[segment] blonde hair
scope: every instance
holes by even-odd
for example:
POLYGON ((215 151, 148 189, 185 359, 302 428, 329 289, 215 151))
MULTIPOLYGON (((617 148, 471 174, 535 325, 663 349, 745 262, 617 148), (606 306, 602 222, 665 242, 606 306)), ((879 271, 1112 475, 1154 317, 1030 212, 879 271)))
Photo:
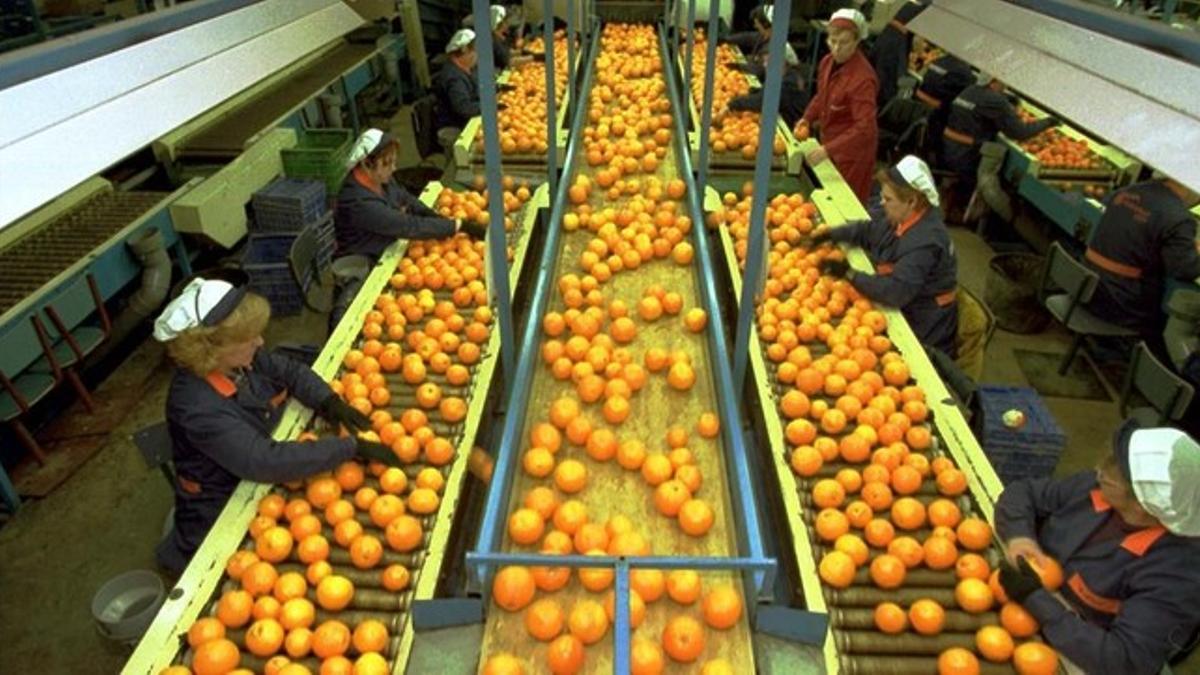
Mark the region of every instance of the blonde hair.
POLYGON ((168 356, 179 366, 188 370, 200 377, 204 377, 216 369, 223 351, 229 346, 245 342, 263 334, 270 317, 270 304, 262 296, 248 292, 232 313, 216 326, 200 326, 186 330, 166 344, 168 356))
POLYGON ((882 169, 876 172, 876 180, 880 182, 882 186, 889 187, 903 202, 915 202, 915 207, 917 211, 929 208, 931 204, 927 195, 914 187, 898 183, 894 179, 890 174, 889 169, 882 169))

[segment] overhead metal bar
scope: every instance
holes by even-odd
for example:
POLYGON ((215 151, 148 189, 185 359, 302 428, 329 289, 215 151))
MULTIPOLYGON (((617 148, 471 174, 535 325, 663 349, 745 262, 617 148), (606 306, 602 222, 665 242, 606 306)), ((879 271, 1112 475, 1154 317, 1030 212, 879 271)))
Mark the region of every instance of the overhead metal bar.
MULTIPOLYGON (((480 104, 484 139, 484 163, 487 188, 489 221, 487 238, 488 264, 488 292, 497 311, 501 337, 500 348, 504 376, 507 380, 513 376, 515 363, 515 343, 511 297, 509 291, 505 213, 502 189, 502 162, 499 140, 495 66, 489 4, 487 0, 472 0, 478 59, 480 104)), ((547 58, 552 60, 553 52, 551 43, 547 45, 547 58)), ((554 154, 554 146, 550 146, 547 154, 554 154)))
MULTIPOLYGON (((543 39, 545 66, 545 84, 547 95, 547 163, 548 173, 547 177, 549 193, 552 195, 556 193, 557 179, 557 154, 558 140, 555 80, 555 61, 553 53, 553 21, 543 21, 543 39)), ((553 0, 544 0, 543 7, 543 17, 553 17, 553 0)), ((567 66, 569 72, 574 67, 574 63, 569 60, 567 66)))
POLYGON ((268 0, 260 3, 8 89, 0 92, 0 110, 21 112, 0 117, 0 173, 4 198, 0 200, 0 230, 18 219, 193 118, 363 24, 359 15, 339 0, 268 0))
POLYGON ((992 74, 1041 105, 1195 190, 1200 190, 1200 164, 1195 161, 1200 149, 1200 67, 1029 9, 998 0, 938 0, 909 24, 909 29, 973 65, 992 74))
MULTIPOLYGON (((716 33, 718 29, 718 0, 710 0, 709 7, 708 28, 706 46, 706 57, 700 126, 696 131, 700 140, 698 159, 698 186, 702 191, 707 189, 711 147, 710 146, 709 130, 712 123, 712 113, 714 94, 716 54, 717 48, 716 33)), ((691 96, 690 88, 684 95, 691 96)))
POLYGON ((1190 62, 1194 65, 1200 65, 1200 39, 1190 32, 1173 29, 1169 24, 1175 9, 1176 0, 1167 0, 1163 3, 1161 21, 1156 21, 1080 0, 1008 0, 1013 4, 1066 21, 1078 27, 1105 34, 1117 39, 1190 62))
MULTIPOLYGON (((766 243, 765 224, 769 176, 775 136, 787 30, 773 30, 769 42, 763 105, 759 120, 759 133, 750 216, 749 243, 741 296, 738 307, 734 357, 734 384, 740 389, 744 387, 749 357, 749 345, 755 310, 755 299, 761 292, 766 243)), ((775 26, 787 26, 790 20, 791 0, 779 0, 775 5, 775 26)))
POLYGON ((693 56, 695 37, 694 25, 696 21, 696 0, 688 0, 687 15, 687 23, 685 27, 687 42, 685 52, 685 72, 683 73, 685 102, 687 102, 692 88, 692 78, 693 56))
MULTIPOLYGON (((566 14, 567 28, 566 32, 567 38, 568 90, 569 94, 568 101, 576 101, 579 93, 575 86, 575 61, 577 49, 576 44, 577 16, 575 16, 576 0, 568 0, 566 14)), ((549 59, 552 55, 552 44, 546 44, 546 52, 549 59)))

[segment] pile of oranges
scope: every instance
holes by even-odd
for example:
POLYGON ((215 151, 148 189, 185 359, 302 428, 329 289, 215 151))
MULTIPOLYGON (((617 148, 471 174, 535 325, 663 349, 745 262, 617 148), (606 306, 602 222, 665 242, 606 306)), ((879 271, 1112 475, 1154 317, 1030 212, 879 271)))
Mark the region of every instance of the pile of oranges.
MULTIPOLYGON (((713 120, 708 136, 714 154, 737 153, 744 159, 753 160, 757 151, 760 126, 760 113, 752 111, 728 111, 713 120)), ((749 93, 750 86, 745 74, 731 67, 736 60, 736 51, 729 45, 717 45, 717 61, 714 73, 713 110, 726 110, 730 100, 749 93)), ((702 108, 704 97, 704 82, 707 53, 704 36, 698 34, 693 52, 692 73, 692 96, 697 111, 702 108)), ((782 134, 776 133, 772 152, 777 156, 783 155, 786 150, 786 144, 782 134)))
MULTIPOLYGON (((367 607, 379 605, 381 593, 403 593, 412 585, 416 551, 425 545, 429 518, 437 512, 445 486, 445 469, 456 457, 451 432, 465 418, 471 374, 491 333, 492 314, 484 281, 483 244, 460 235, 441 241, 410 242, 387 287, 364 317, 359 344, 344 355, 342 372, 331 383, 332 389, 372 420, 372 438, 390 446, 405 468, 350 462, 263 496, 248 531, 253 544, 234 553, 226 563, 227 588, 213 604, 211 615, 198 620, 189 630, 190 667, 174 666, 167 673, 223 674, 258 660, 266 661, 262 671, 271 675, 293 675, 315 672, 306 665, 316 662, 322 675, 390 673, 387 657, 391 637, 387 623, 375 618, 341 618, 339 612, 356 609, 355 598, 364 596, 367 607)), ((479 191, 442 191, 435 207, 449 217, 487 203, 479 191)), ((505 179, 505 209, 512 214, 530 198, 529 186, 505 179)), ((307 431, 299 440, 316 438, 307 431)))
MULTIPOLYGON (((477 175, 472 190, 456 190, 447 186, 442 190, 433 206, 439 214, 446 217, 473 221, 481 225, 487 225, 490 221, 488 209, 488 197, 485 178, 477 175)), ((514 227, 513 214, 520 210, 531 197, 533 190, 528 180, 524 179, 519 180, 511 176, 504 176, 502 180, 503 192, 503 204, 506 215, 505 220, 505 230, 511 232, 514 227)))
MULTIPOLYGON (((1059 129, 1051 128, 1019 144, 1022 149, 1035 156, 1043 167, 1049 169, 1072 169, 1105 170, 1110 167, 1103 158, 1092 150, 1086 140, 1072 138, 1059 129)), ((1028 122, 1037 119, 1026 110, 1020 109, 1019 114, 1023 121, 1028 122)))
MULTIPOLYGON (((988 522, 967 512, 967 475, 935 450, 924 391, 912 381, 908 366, 886 336, 887 318, 845 281, 820 275, 818 262, 842 254, 829 244, 813 250, 804 247, 802 238, 813 230, 816 211, 801 195, 777 195, 769 201, 767 213, 768 242, 767 278, 757 310, 758 334, 780 392, 777 402, 791 468, 800 479, 805 515, 815 532, 819 579, 833 590, 868 584, 886 593, 904 587, 910 571, 921 566, 952 576, 956 609, 976 616, 1000 606, 999 625, 984 625, 975 635, 975 650, 949 649, 938 660, 939 673, 962 675, 980 672, 979 656, 991 662, 1012 662, 1021 673, 1055 672, 1057 653, 1034 638, 1039 625, 1019 604, 1008 602, 987 557, 994 540, 988 522)), ((913 631, 929 637, 943 632, 947 609, 932 598, 921 598, 904 608, 892 601, 880 602, 873 615, 876 628, 889 635, 913 631)), ((743 197, 729 193, 712 221, 728 226, 739 261, 745 261, 750 199, 749 189, 743 197)), ((1036 564, 1048 589, 1062 584, 1062 570, 1048 557, 1036 564)))
MULTIPOLYGON (((689 336, 707 330, 708 316, 700 307, 687 307, 683 294, 656 284, 635 287, 636 301, 618 298, 613 278, 648 265, 691 266, 694 252, 688 240, 692 221, 681 213, 686 183, 662 176, 666 168, 646 158, 667 159, 671 120, 652 28, 609 23, 604 27, 583 152, 594 173, 574 178, 568 189, 570 211, 563 216, 564 249, 579 252, 563 259, 554 306, 542 318, 542 365, 558 385, 546 409, 530 415, 528 442, 521 449, 522 470, 530 484, 513 504, 507 523, 508 540, 515 549, 550 555, 649 555, 655 550, 650 535, 660 523, 640 523, 609 505, 589 504, 588 487, 614 463, 644 487, 643 499, 688 542, 703 542, 717 522, 717 513, 704 496, 699 453, 707 451, 721 431, 717 415, 708 410, 683 423, 664 425, 664 434, 652 441, 629 431, 632 419, 658 414, 639 400, 650 387, 662 387, 668 397, 689 397, 699 375, 689 350, 639 345, 664 323, 689 336)), ((704 659, 714 632, 737 626, 744 613, 741 588, 723 578, 704 579, 694 570, 635 569, 630 574, 631 662, 633 673, 661 673, 668 663, 702 664, 704 673, 732 673, 734 668, 724 659, 704 659), (650 636, 647 615, 656 604, 668 615, 650 636)), ((616 603, 613 568, 509 567, 498 570, 492 584, 492 599, 502 612, 519 613, 527 635, 546 645, 541 670, 572 674, 584 668, 587 648, 601 642, 613 627, 616 603)), ((530 654, 492 653, 482 671, 490 674, 528 672, 530 654)))
MULTIPOLYGON (((497 102, 504 106, 498 113, 498 122, 501 152, 506 155, 532 155, 544 157, 548 151, 547 134, 547 118, 546 67, 541 37, 530 40, 531 48, 542 53, 533 60, 510 67, 507 83, 514 89, 498 92, 497 102)), ((567 44, 564 30, 555 32, 553 49, 556 110, 561 110, 564 104, 563 97, 568 79, 567 62, 567 44)), ((475 138, 475 153, 482 153, 484 144, 482 127, 475 138)))

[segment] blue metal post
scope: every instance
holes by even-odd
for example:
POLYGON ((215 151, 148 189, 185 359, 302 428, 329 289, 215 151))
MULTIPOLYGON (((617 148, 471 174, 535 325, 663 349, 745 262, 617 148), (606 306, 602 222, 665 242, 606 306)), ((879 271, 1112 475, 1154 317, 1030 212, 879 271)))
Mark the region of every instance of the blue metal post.
POLYGON ((614 609, 615 613, 614 630, 614 650, 613 661, 615 675, 627 675, 630 671, 630 647, 631 625, 629 598, 629 575, 630 569, 627 561, 622 560, 616 563, 614 609))
POLYGON ((567 0, 567 29, 566 33, 567 39, 568 94, 570 98, 569 100, 574 102, 578 93, 575 86, 575 60, 577 51, 576 46, 576 27, 577 19, 575 15, 576 0, 567 0))
MULTIPOLYGON (((700 126, 696 131, 700 137, 699 160, 699 173, 698 188, 703 191, 707 189, 710 147, 709 130, 712 123, 712 112, 714 93, 715 67, 717 46, 716 34, 718 27, 718 0, 710 0, 709 7, 709 15, 706 48, 706 63, 704 77, 704 90, 700 126)), ((704 193, 698 195, 703 209, 704 193)))
POLYGON ((765 213, 768 200, 767 190, 775 136, 775 130, 780 94, 787 29, 790 19, 791 0, 779 0, 775 5, 775 14, 769 46, 766 80, 763 84, 765 94, 760 119, 759 145, 757 150, 753 196, 751 204, 749 242, 738 314, 734 356, 734 383, 739 390, 744 386, 749 354, 749 339, 753 324, 755 298, 760 293, 765 252, 765 213))
POLYGON ((487 245, 490 258, 488 290, 497 312, 501 338, 501 362, 505 378, 511 378, 515 370, 515 343, 508 274, 506 231, 501 179, 502 172, 498 130, 498 119, 494 55, 488 0, 473 0, 473 7, 480 88, 480 98, 485 150, 485 172, 487 181, 489 222, 487 245))
MULTIPOLYGON (((688 0, 687 23, 685 27, 687 38, 685 53, 684 92, 685 102, 690 101, 690 92, 692 88, 693 56, 695 37, 694 30, 694 26, 696 19, 696 0, 688 0)), ((683 114, 685 109, 677 112, 677 114, 683 114)))
MULTIPOLYGON (((547 135, 548 155, 547 159, 549 194, 555 194, 557 183, 557 118, 555 84, 555 62, 553 56, 553 21, 543 21, 543 42, 545 49, 545 83, 547 94, 547 135)), ((543 6, 544 17, 551 17, 553 13, 552 0, 545 0, 543 6)), ((568 71, 574 64, 568 63, 568 71)))

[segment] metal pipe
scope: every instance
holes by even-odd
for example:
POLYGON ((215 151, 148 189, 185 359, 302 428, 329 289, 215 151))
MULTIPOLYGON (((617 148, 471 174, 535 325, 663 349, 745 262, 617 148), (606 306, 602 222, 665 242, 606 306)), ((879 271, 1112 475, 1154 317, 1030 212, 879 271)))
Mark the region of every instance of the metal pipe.
POLYGON ((614 599, 614 670, 617 675, 627 675, 630 671, 630 636, 632 632, 630 625, 631 621, 630 615, 629 590, 629 564, 623 561, 616 564, 614 599))
POLYGON ((92 356, 92 360, 102 360, 136 327, 158 310, 166 298, 171 286, 172 266, 170 258, 165 249, 161 231, 154 227, 147 230, 138 237, 127 242, 142 266, 141 283, 139 287, 129 299, 126 309, 114 320, 109 338, 92 356))
MULTIPOLYGON (((578 93, 575 86, 575 81, 574 64, 576 52, 576 19, 575 14, 576 0, 567 0, 566 20, 567 24, 566 36, 567 36, 568 89, 567 89, 570 100, 575 101, 578 93)), ((548 51, 551 45, 547 45, 548 51)))
MULTIPOLYGON (((714 94, 714 89, 716 54, 716 33, 718 29, 718 13, 719 5, 718 0, 710 0, 710 12, 708 22, 708 31, 706 35, 706 60, 704 78, 704 89, 700 125, 696 132, 700 139, 699 160, 699 177, 698 184, 701 190, 707 190, 710 156, 709 130, 712 123, 712 110, 714 94)), ((699 197, 703 206, 704 194, 699 197)))
MULTIPOLYGON (((695 37, 694 27, 696 19, 696 0, 688 0, 688 4, 687 23, 684 29, 687 35, 687 41, 685 51, 685 64, 684 81, 685 85, 684 92, 685 96, 690 96, 692 74, 693 56, 695 37)), ((678 114, 683 114, 683 109, 678 114)))
MULTIPOLYGON (((547 178, 550 194, 554 194, 557 186, 557 117, 555 83, 555 64, 553 52, 553 22, 543 20, 543 38, 545 65, 545 83, 547 95, 547 165, 548 169, 547 178)), ((548 17, 552 16, 553 10, 552 0, 544 0, 543 7, 543 16, 548 17)), ((569 71, 575 66, 568 60, 567 67, 569 71)))
POLYGON ((737 387, 744 387, 749 354, 749 339, 753 324, 755 300, 761 292, 765 259, 765 216, 770 166, 773 156, 776 122, 782 82, 783 58, 787 35, 786 28, 779 31, 778 26, 787 26, 790 22, 791 0, 781 0, 775 4, 774 28, 769 39, 766 80, 763 84, 765 95, 759 121, 759 145, 757 151, 754 184, 754 194, 751 205, 749 242, 738 314, 734 353, 734 380, 737 387))

